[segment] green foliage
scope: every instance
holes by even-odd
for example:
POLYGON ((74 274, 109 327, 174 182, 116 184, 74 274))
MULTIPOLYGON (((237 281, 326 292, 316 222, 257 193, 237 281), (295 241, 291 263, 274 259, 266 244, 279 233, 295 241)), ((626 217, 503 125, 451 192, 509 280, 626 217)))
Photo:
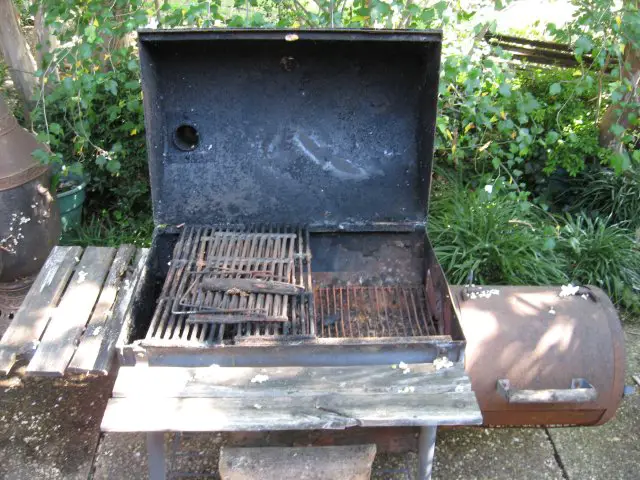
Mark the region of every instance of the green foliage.
POLYGON ((149 211, 149 190, 147 176, 142 102, 138 63, 134 46, 126 41, 128 35, 148 22, 142 1, 115 0, 112 5, 92 0, 82 7, 70 8, 67 2, 46 0, 47 23, 62 45, 46 59, 46 66, 38 72, 44 83, 53 87, 42 90, 38 105, 31 118, 40 132, 39 138, 50 145, 53 154, 35 153, 43 162, 55 164, 62 172, 82 169, 89 178, 89 211, 95 211, 107 207, 112 214, 132 215, 141 210, 149 211), (55 70, 59 71, 59 81, 51 74, 55 70))
POLYGON ((514 198, 505 192, 500 181, 475 191, 459 181, 449 178, 439 183, 433 191, 429 220, 429 232, 438 258, 452 283, 465 283, 468 276, 472 271, 476 284, 558 284, 566 281, 567 277, 563 270, 563 263, 554 250, 555 230, 553 226, 549 226, 531 205, 514 198))
POLYGON ((620 305, 632 310, 640 311, 640 246, 630 231, 617 224, 610 224, 602 218, 574 217, 568 215, 565 226, 561 229, 557 249, 567 260, 569 277, 576 284, 589 284, 601 287, 620 305))
POLYGON ((607 169, 590 169, 572 181, 566 195, 571 202, 570 207, 574 212, 582 212, 586 215, 595 215, 610 219, 614 222, 623 224, 628 228, 636 229, 640 228, 640 165, 618 175, 607 169))
POLYGON ((92 217, 76 230, 64 233, 60 244, 84 246, 97 245, 118 246, 124 244, 131 244, 141 247, 149 247, 154 226, 152 219, 148 216, 140 216, 129 218, 124 218, 117 221, 112 220, 110 215, 106 215, 106 212, 102 212, 102 215, 92 217))
POLYGON ((638 2, 631 1, 613 2, 602 0, 572 0, 576 8, 572 23, 559 29, 553 24, 548 25, 549 32, 559 41, 572 44, 575 56, 581 63, 581 75, 574 85, 575 89, 586 82, 599 84, 598 98, 608 105, 612 114, 605 122, 618 147, 616 153, 608 157, 606 162, 618 172, 631 168, 632 162, 640 163, 640 156, 635 149, 640 141, 640 97, 637 92, 637 78, 626 72, 637 72, 637 60, 634 68, 631 53, 640 51, 640 12, 638 2))

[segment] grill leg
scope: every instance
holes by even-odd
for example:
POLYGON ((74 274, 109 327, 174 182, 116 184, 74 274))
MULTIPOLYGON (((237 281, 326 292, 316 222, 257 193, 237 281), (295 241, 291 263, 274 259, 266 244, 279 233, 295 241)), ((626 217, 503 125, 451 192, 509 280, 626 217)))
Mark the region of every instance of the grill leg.
POLYGON ((164 434, 163 432, 147 432, 147 450, 148 462, 149 480, 166 480, 166 472, 164 434))
POLYGON ((431 480, 432 466, 434 455, 437 426, 426 426, 420 428, 419 443, 418 455, 419 457, 419 467, 417 479, 420 480, 431 480))

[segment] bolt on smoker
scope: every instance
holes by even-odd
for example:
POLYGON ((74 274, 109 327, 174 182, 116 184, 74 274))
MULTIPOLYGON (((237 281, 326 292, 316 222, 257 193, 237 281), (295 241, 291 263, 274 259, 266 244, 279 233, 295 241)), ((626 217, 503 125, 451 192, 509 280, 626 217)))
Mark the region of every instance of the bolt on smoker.
POLYGON ((349 434, 388 446, 391 436, 407 440, 394 445, 420 449, 420 478, 430 477, 436 427, 443 425, 590 425, 604 422, 614 414, 623 392, 623 345, 620 324, 608 298, 597 288, 570 298, 558 297, 559 288, 498 287, 493 289, 449 288, 426 234, 442 34, 434 31, 379 31, 177 30, 139 32, 148 151, 156 228, 148 261, 118 345, 122 366, 102 424, 103 431, 149 431, 150 474, 164 478, 162 431, 274 432, 283 430, 337 432, 336 441, 348 441, 349 434))

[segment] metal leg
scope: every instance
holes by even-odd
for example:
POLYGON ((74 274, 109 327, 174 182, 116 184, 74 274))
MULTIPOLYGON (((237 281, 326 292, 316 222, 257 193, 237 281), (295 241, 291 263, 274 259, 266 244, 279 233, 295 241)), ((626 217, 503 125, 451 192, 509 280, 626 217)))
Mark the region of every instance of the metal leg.
POLYGON ((431 480, 432 464, 434 456, 437 426, 427 426, 420 428, 418 457, 419 455, 419 469, 418 471, 417 480, 431 480))
POLYGON ((163 432, 147 432, 147 448, 148 464, 149 480, 166 480, 166 472, 164 434, 163 432))

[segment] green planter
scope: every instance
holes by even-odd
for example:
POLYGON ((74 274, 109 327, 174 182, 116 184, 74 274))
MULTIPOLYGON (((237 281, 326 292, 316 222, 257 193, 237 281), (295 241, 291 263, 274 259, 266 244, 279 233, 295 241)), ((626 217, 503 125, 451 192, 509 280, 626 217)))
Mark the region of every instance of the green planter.
POLYGON ((80 226, 82 214, 83 205, 85 198, 86 181, 69 190, 57 194, 57 199, 59 207, 63 233, 74 229, 80 226))

